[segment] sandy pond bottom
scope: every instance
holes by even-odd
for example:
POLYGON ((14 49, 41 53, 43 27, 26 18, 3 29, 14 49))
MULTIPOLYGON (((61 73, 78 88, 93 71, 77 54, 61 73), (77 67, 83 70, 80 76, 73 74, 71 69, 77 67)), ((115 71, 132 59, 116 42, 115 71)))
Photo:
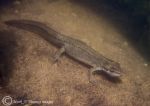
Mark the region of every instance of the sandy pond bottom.
MULTIPOLYGON (((46 101, 53 101, 53 106, 150 106, 150 70, 149 63, 142 57, 125 36, 126 36, 114 23, 110 21, 110 17, 114 18, 114 15, 118 15, 117 19, 121 25, 125 24, 129 20, 117 11, 112 9, 106 5, 101 4, 101 8, 98 8, 100 13, 95 12, 96 10, 71 0, 22 0, 20 1, 15 1, 4 8, 1 9, 1 13, 0 20, 3 21, 11 19, 31 19, 45 23, 57 31, 73 38, 79 39, 87 44, 106 57, 120 63, 122 69, 121 73, 122 73, 120 80, 116 81, 107 78, 101 75, 94 75, 95 83, 88 83, 88 68, 64 55, 60 59, 56 64, 52 63, 52 57, 57 50, 57 48, 48 43, 35 34, 18 29, 7 27, 1 23, 0 38, 0 43, 1 57, 0 66, 3 73, 5 73, 4 86, 1 86, 0 92, 0 99, 7 95, 9 95, 15 99, 17 98, 22 99, 46 101), (102 12, 107 12, 108 15, 104 16, 102 12)), ((128 28, 123 30, 128 31, 128 28)))

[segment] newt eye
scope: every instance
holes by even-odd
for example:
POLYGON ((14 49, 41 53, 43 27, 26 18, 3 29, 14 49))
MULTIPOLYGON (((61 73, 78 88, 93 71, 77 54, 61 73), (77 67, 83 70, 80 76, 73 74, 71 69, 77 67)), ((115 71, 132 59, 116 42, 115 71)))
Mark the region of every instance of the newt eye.
POLYGON ((118 68, 116 67, 111 67, 112 70, 116 70, 118 68))

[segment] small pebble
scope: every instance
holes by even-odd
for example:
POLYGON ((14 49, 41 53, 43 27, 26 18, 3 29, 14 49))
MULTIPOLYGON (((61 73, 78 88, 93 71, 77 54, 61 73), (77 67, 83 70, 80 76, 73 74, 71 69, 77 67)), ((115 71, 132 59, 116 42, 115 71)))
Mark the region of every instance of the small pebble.
POLYGON ((126 46, 128 46, 128 43, 126 42, 122 43, 126 46))
POLYGON ((146 63, 144 63, 144 66, 147 67, 149 65, 146 63))

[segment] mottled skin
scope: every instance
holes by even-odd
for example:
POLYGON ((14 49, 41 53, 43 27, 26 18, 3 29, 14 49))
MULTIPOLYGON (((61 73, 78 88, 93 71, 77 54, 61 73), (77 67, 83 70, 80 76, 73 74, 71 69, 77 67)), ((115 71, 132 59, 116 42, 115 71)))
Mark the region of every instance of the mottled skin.
POLYGON ((113 61, 103 56, 99 53, 97 52, 86 44, 78 40, 64 35, 58 32, 57 32, 44 24, 40 22, 29 20, 10 20, 5 22, 8 26, 9 25, 26 30, 33 32, 40 35, 43 38, 47 41, 55 45, 59 48, 60 48, 56 54, 54 59, 56 60, 54 61, 58 60, 58 59, 62 53, 65 53, 76 60, 81 62, 87 65, 91 66, 91 72, 96 71, 102 71, 108 75, 108 76, 113 77, 120 77, 120 73, 121 69, 119 63, 113 61))

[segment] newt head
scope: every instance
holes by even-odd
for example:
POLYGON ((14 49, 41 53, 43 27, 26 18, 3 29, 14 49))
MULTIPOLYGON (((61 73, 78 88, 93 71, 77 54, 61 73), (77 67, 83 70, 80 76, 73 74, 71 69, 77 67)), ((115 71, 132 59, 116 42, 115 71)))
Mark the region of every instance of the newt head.
POLYGON ((115 62, 111 62, 111 64, 106 64, 103 66, 103 70, 102 71, 106 74, 111 77, 120 77, 121 75, 121 69, 120 64, 115 62))

